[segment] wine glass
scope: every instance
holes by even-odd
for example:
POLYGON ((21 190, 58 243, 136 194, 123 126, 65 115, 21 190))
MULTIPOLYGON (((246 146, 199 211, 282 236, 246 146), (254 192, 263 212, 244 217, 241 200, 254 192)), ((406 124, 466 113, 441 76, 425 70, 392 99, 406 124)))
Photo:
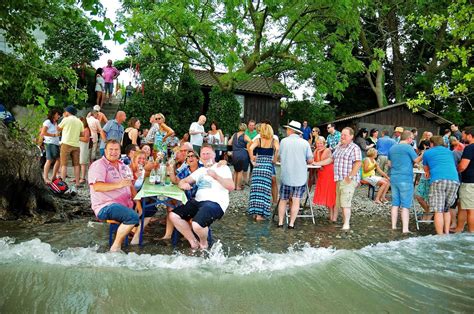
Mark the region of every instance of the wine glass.
POLYGON ((126 166, 122 169, 124 170, 123 173, 123 178, 129 180, 133 180, 133 174, 131 170, 128 166, 126 166))

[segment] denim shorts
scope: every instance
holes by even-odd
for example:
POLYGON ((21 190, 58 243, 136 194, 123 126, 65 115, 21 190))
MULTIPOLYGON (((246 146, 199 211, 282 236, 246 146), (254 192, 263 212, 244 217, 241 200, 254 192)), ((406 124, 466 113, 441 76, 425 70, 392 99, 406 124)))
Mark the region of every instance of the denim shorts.
POLYGON ((101 220, 115 220, 120 222, 126 225, 139 225, 139 217, 137 213, 132 209, 118 203, 114 203, 101 208, 97 216, 101 220))
POLYGON ((45 147, 46 157, 47 160, 55 160, 59 158, 60 154, 60 149, 59 145, 45 143, 45 147))
POLYGON ((109 95, 113 94, 113 88, 114 84, 112 83, 107 83, 106 81, 105 86, 105 91, 103 92, 107 93, 111 94, 109 95))
POLYGON ((189 201, 184 205, 178 206, 172 211, 179 216, 184 220, 188 221, 191 219, 202 227, 207 227, 211 225, 214 221, 221 218, 224 214, 219 204, 215 202, 209 201, 197 201, 194 199, 189 201))
POLYGON ((410 209, 412 206, 414 190, 414 184, 410 182, 406 182, 394 183, 392 182, 391 188, 392 192, 392 206, 410 209))

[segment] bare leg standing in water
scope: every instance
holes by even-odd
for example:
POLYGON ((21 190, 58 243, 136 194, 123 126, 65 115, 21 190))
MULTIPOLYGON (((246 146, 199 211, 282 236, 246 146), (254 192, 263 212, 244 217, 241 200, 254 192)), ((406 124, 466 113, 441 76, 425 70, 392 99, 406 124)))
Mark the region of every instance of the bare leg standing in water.
MULTIPOLYGON (((402 233, 409 233, 409 209, 405 208, 401 208, 402 231, 402 233)), ((391 210, 391 215, 392 229, 395 230, 397 229, 398 212, 399 208, 398 206, 393 206, 391 210)))

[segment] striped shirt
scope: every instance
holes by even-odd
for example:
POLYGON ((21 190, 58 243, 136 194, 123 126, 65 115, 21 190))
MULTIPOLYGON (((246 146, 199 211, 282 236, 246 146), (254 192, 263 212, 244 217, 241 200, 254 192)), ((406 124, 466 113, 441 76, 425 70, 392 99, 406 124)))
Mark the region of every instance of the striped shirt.
MULTIPOLYGON (((352 170, 353 164, 357 161, 361 161, 361 151, 358 145, 352 142, 350 144, 337 146, 333 154, 334 162, 334 178, 335 182, 344 180, 344 178, 348 176, 352 170)), ((357 177, 357 182, 360 181, 360 172, 358 171, 356 175, 357 177)))

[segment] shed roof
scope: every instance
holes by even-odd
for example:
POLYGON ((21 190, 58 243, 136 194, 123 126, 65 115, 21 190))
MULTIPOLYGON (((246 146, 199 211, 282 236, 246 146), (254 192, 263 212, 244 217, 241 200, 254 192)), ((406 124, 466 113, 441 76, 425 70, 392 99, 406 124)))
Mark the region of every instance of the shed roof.
MULTIPOLYGON (((238 92, 268 95, 276 97, 280 97, 290 96, 286 88, 279 80, 274 78, 258 77, 253 77, 249 79, 237 83, 236 88, 237 93, 238 92)), ((215 80, 211 75, 209 71, 205 70, 192 69, 196 79, 201 86, 211 87, 218 86, 217 82, 215 80)), ((227 73, 218 72, 214 72, 216 76, 221 76, 227 73)))
MULTIPOLYGON (((384 108, 378 108, 365 111, 357 113, 336 118, 336 120, 329 122, 323 124, 336 123, 366 116, 379 112, 396 108, 402 106, 406 106, 406 102, 401 102, 403 103, 399 103, 383 107, 384 108)), ((418 111, 414 114, 419 114, 435 122, 440 125, 448 124, 452 124, 452 122, 440 116, 435 114, 428 110, 422 107, 418 107, 418 111)))

